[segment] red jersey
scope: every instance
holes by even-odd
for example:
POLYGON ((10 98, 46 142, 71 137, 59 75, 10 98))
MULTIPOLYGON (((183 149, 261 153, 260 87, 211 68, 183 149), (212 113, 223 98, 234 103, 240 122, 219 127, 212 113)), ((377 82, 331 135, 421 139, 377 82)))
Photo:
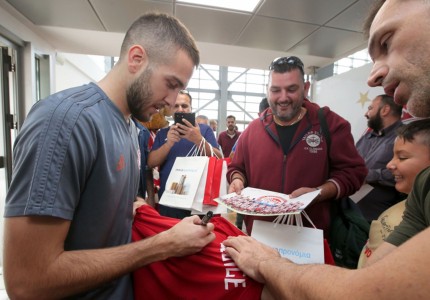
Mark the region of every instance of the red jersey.
MULTIPOLYGON (((245 235, 238 228, 222 217, 213 217, 211 221, 215 226, 214 232, 216 236, 215 240, 209 244, 201 252, 185 257, 175 257, 162 261, 153 263, 134 272, 134 285, 135 299, 245 299, 249 300, 260 299, 263 285, 244 275, 229 256, 225 252, 222 243, 228 236, 245 235)), ((143 205, 137 210, 133 226, 132 235, 133 241, 137 241, 166 230, 170 228, 181 220, 160 216, 158 212, 148 205, 143 205)))

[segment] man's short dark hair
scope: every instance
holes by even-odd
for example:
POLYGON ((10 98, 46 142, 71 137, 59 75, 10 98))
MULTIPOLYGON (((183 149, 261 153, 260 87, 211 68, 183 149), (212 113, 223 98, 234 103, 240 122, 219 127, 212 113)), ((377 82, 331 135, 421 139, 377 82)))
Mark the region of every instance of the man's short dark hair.
POLYGON ((186 90, 181 90, 180 89, 179 94, 186 95, 187 95, 190 101, 190 107, 192 104, 192 97, 188 91, 186 90))
POLYGON ((397 137, 409 142, 413 142, 418 136, 422 139, 419 140, 425 145, 430 148, 430 118, 424 118, 426 119, 421 119, 413 121, 407 124, 402 126, 397 129, 397 137))
POLYGON ((376 96, 381 98, 381 106, 384 105, 389 105, 390 109, 390 110, 394 116, 396 116, 400 118, 402 114, 403 108, 402 106, 394 102, 394 101, 393 97, 383 94, 378 96, 376 96))
POLYGON ((225 118, 227 119, 234 118, 232 119, 236 120, 236 117, 232 115, 230 115, 225 118))
POLYGON ((300 58, 299 58, 295 56, 288 56, 284 57, 279 57, 274 59, 269 66, 269 68, 270 72, 283 73, 290 72, 293 70, 298 69, 302 75, 304 80, 304 65, 300 58))
POLYGON ((366 39, 368 39, 370 34, 370 30, 371 24, 372 24, 375 17, 379 10, 386 1, 387 0, 375 0, 372 5, 371 5, 366 18, 363 25, 363 31, 366 39))
POLYGON ((121 47, 120 60, 127 59, 125 58, 129 48, 134 45, 140 45, 144 48, 151 63, 160 64, 168 64, 172 57, 172 53, 182 49, 190 58, 196 67, 198 66, 200 61, 199 52, 195 43, 194 39, 187 28, 175 17, 161 13, 147 13, 138 18, 130 27, 127 31, 121 47))

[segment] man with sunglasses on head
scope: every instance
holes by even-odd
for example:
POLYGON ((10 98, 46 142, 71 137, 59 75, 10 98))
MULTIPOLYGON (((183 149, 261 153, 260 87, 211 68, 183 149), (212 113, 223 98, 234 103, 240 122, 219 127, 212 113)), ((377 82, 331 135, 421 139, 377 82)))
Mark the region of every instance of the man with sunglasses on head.
MULTIPOLYGON (((257 119, 251 122, 238 141, 236 152, 228 170, 227 177, 230 183, 229 192, 239 192, 246 186, 288 194, 293 197, 319 189, 321 193, 306 210, 311 219, 317 228, 324 230, 324 235, 327 239, 331 218, 330 214, 332 201, 351 194, 358 190, 363 182, 367 172, 364 162, 358 153, 355 147, 349 123, 326 107, 322 111, 327 124, 331 140, 330 149, 318 116, 319 106, 306 98, 311 84, 304 81, 304 67, 302 61, 296 56, 277 58, 271 63, 267 91, 267 98, 270 107, 257 119)), ((267 217, 245 216, 245 225, 249 234, 252 230, 253 219, 273 220, 275 217, 267 217)))
MULTIPOLYGON (((165 186, 174 163, 177 157, 183 157, 188 156, 193 147, 198 147, 204 138, 205 153, 209 156, 211 155, 211 146, 214 153, 217 157, 221 156, 215 136, 211 128, 205 124, 192 124, 184 119, 185 125, 178 123, 166 128, 162 128, 157 134, 153 145, 148 157, 148 166, 152 168, 159 165, 160 181, 160 188, 157 194, 160 200, 165 190, 165 186)), ((173 111, 175 113, 191 113, 192 109, 192 98, 188 91, 182 89, 177 96, 173 111)), ((181 219, 191 215, 191 211, 183 209, 169 207, 158 204, 160 215, 181 219)))
MULTIPOLYGON (((408 239, 397 247, 393 247, 385 256, 373 264, 359 270, 351 270, 324 265, 296 265, 285 259, 280 258, 278 253, 251 238, 232 238, 222 242, 226 247, 226 251, 246 274, 265 284, 277 299, 428 299, 430 294, 430 286, 427 281, 430 276, 430 217, 430 168, 426 168, 417 175, 413 188, 406 201, 406 210, 402 221, 392 234, 400 229, 399 233, 408 239), (410 208, 422 208, 419 213, 409 213, 410 208), (404 235, 405 230, 415 232, 414 236, 404 235)), ((407 104, 408 111, 415 117, 430 118, 430 37, 428 33, 430 29, 430 2, 422 0, 379 0, 375 2, 368 16, 364 30, 369 37, 368 49, 374 64, 368 80, 368 86, 383 86, 386 94, 393 96, 395 102, 402 105, 407 104)))

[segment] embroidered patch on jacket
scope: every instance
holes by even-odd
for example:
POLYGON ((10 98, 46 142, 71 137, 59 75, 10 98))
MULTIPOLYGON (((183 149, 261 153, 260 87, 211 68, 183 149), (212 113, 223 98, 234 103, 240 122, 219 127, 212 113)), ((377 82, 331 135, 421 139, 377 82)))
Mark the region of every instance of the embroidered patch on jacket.
POLYGON ((322 137, 320 132, 316 131, 309 131, 303 138, 303 139, 306 143, 308 145, 304 147, 304 151, 305 150, 309 151, 309 153, 315 153, 315 155, 319 151, 323 150, 323 147, 318 147, 321 145, 322 141, 322 137))

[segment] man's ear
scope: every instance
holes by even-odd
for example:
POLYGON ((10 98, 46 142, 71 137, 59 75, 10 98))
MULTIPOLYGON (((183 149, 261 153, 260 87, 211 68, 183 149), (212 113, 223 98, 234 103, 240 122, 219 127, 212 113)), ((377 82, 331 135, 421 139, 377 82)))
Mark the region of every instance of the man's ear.
POLYGON ((138 73, 142 68, 146 68, 148 64, 148 57, 145 50, 142 46, 138 45, 134 45, 129 49, 128 54, 128 69, 130 73, 138 73))
POLYGON ((380 113, 384 116, 385 116, 389 114, 390 114, 391 110, 390 106, 387 104, 385 104, 381 109, 380 113))

